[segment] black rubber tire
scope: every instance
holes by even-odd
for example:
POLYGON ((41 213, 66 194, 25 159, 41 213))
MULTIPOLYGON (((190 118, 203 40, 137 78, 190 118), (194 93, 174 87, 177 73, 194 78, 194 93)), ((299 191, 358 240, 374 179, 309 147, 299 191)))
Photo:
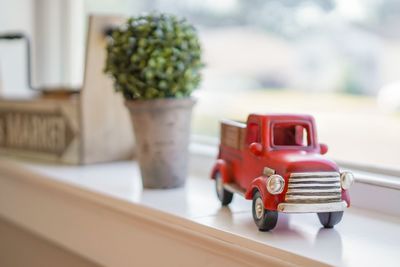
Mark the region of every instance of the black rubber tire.
POLYGON ((328 212, 318 213, 318 217, 320 222, 324 227, 325 228, 332 228, 341 221, 343 215, 343 211, 339 211, 337 212, 328 212))
POLYGON ((256 191, 253 196, 252 211, 254 221, 260 231, 268 231, 272 230, 276 226, 278 218, 278 212, 265 209, 264 210, 264 205, 262 205, 263 212, 261 217, 259 218, 258 218, 256 210, 256 205, 257 199, 261 199, 261 203, 262 201, 261 195, 259 191, 256 191))
POLYGON ((215 185, 216 191, 218 198, 223 206, 225 206, 229 205, 232 201, 233 197, 233 193, 223 188, 218 188, 219 182, 223 183, 222 182, 222 178, 220 174, 218 172, 215 179, 215 185))

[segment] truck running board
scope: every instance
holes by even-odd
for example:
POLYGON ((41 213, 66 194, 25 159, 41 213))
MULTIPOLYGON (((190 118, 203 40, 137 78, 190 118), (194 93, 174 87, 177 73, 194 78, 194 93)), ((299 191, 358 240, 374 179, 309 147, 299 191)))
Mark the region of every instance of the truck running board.
POLYGON ((228 184, 224 184, 224 188, 228 191, 234 193, 236 193, 244 197, 245 191, 245 190, 237 185, 238 184, 232 183, 226 183, 228 184))

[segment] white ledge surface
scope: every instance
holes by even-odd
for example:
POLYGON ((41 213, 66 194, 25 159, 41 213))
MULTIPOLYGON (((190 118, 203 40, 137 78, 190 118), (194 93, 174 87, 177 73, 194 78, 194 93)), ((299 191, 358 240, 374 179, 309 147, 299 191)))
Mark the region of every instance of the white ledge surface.
MULTIPOLYGON (((0 186, 15 174, 17 180, 28 182, 31 180, 35 183, 61 191, 73 197, 77 195, 73 192, 90 197, 92 201, 107 205, 116 212, 140 210, 144 215, 160 213, 163 218, 187 230, 198 231, 202 235, 240 248, 240 249, 256 253, 268 253, 279 262, 287 259, 287 263, 306 266, 315 265, 356 266, 400 266, 400 218, 393 216, 363 209, 353 208, 346 210, 342 222, 333 229, 322 229, 315 214, 280 214, 277 226, 272 232, 259 232, 253 222, 251 212, 251 202, 235 194, 233 203, 228 207, 221 207, 214 191, 214 183, 206 177, 189 177, 185 188, 165 190, 142 190, 138 168, 136 162, 126 162, 74 167, 26 163, 0 158, 0 186)), ((6 202, 6 192, 2 192, 0 187, 0 215, 17 223, 23 223, 25 228, 30 228, 29 216, 15 214, 6 202), (21 220, 26 219, 26 224, 21 220)), ((83 248, 77 252, 88 258, 95 258, 90 249, 83 248)), ((109 258, 99 255, 97 262, 105 265, 115 263, 109 258)), ((46 235, 46 230, 30 229, 42 235, 46 235)), ((68 239, 63 246, 74 243, 68 239)), ((62 236, 52 241, 61 242, 62 236)), ((51 235, 44 238, 52 239, 51 235)), ((117 234, 119 229, 113 229, 117 234)))

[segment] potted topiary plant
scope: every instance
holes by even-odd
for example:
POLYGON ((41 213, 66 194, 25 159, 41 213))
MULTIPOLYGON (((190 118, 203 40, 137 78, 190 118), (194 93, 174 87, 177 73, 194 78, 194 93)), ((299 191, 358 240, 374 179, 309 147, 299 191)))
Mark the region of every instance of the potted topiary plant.
POLYGON ((201 59, 201 49, 195 28, 184 19, 165 14, 152 14, 130 18, 123 26, 112 30, 107 46, 107 55, 105 72, 113 78, 115 90, 122 93, 125 99, 125 104, 131 114, 137 147, 137 155, 144 187, 151 188, 169 188, 183 185, 187 174, 188 148, 190 132, 191 112, 195 101, 190 95, 199 84, 201 77, 200 71, 203 66, 201 59))

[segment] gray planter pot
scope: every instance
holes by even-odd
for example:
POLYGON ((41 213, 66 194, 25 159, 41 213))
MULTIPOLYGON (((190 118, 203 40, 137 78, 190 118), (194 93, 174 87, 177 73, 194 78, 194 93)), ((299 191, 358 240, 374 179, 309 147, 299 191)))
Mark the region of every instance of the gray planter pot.
POLYGON ((169 188, 178 187, 184 185, 187 176, 188 162, 188 149, 190 134, 190 127, 192 108, 196 101, 190 97, 183 99, 166 99, 144 100, 126 101, 125 104, 130 112, 136 140, 136 152, 140 168, 144 188, 169 188))

